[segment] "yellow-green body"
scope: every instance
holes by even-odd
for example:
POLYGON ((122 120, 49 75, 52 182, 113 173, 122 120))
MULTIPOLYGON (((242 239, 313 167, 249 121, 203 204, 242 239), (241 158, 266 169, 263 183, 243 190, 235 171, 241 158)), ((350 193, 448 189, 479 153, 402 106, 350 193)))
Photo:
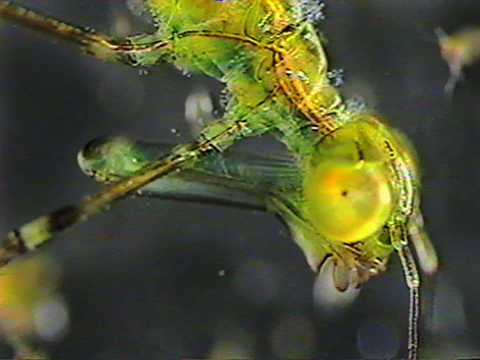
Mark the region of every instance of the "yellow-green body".
MULTIPOLYGON (((297 0, 142 0, 155 18, 155 32, 119 39, 63 23, 23 9, 9 2, 0 2, 0 17, 72 44, 86 54, 108 61, 121 62, 133 66, 154 66, 169 62, 186 71, 202 72, 226 84, 230 99, 221 118, 208 124, 194 143, 177 146, 167 155, 153 151, 151 147, 119 137, 89 144, 79 155, 80 166, 89 174, 100 180, 118 181, 105 190, 32 221, 6 235, 0 250, 0 266, 26 251, 31 251, 59 232, 102 211, 131 194, 139 194, 156 180, 175 179, 195 183, 204 183, 214 178, 221 186, 262 193, 253 199, 280 215, 289 227, 296 242, 304 252, 310 266, 317 273, 329 258, 334 264, 334 286, 341 291, 358 286, 385 269, 389 255, 396 250, 402 262, 407 283, 411 291, 411 317, 409 339, 409 358, 416 357, 419 278, 409 246, 411 241, 418 250, 421 267, 428 272, 436 271, 437 263, 435 252, 424 230, 419 201, 419 170, 414 150, 404 136, 388 126, 372 113, 348 108, 327 78, 327 59, 313 25, 306 20, 297 0), (260 169, 269 176, 259 176, 257 159, 252 158, 217 169, 229 147, 242 137, 259 135, 270 130, 290 150, 294 164, 262 159, 260 169)), ((184 190, 178 181, 178 193, 184 190)))
MULTIPOLYGON (((249 1, 239 0, 222 2, 212 0, 194 1, 149 1, 149 6, 159 25, 158 33, 148 37, 148 42, 158 37, 168 41, 167 51, 170 62, 187 71, 200 71, 225 83, 235 102, 227 110, 249 118, 249 128, 258 132, 278 128, 287 144, 293 151, 302 151, 303 144, 308 142, 308 136, 300 135, 305 138, 298 142, 298 129, 308 125, 317 126, 321 134, 327 134, 338 126, 339 119, 334 119, 333 114, 337 113, 340 103, 339 93, 328 83, 326 57, 312 25, 303 21, 298 8, 285 1, 249 1)), ((164 60, 165 52, 139 54, 136 59, 139 65, 147 65, 164 60)), ((131 38, 132 43, 145 43, 145 37, 131 38)))
MULTIPOLYGON (((65 40, 82 49, 85 53, 105 60, 122 62, 135 66, 152 66, 169 62, 186 71, 203 72, 226 84, 230 98, 222 118, 209 124, 202 131, 198 141, 212 143, 200 151, 193 151, 191 146, 180 146, 173 150, 172 163, 190 158, 193 164, 213 148, 221 153, 240 137, 258 135, 271 130, 287 147, 299 162, 297 186, 284 188, 279 183, 269 201, 270 209, 280 214, 292 230, 295 239, 305 253, 312 269, 317 271, 327 257, 333 256, 346 281, 337 283, 339 289, 343 289, 351 283, 357 285, 384 269, 390 253, 408 243, 406 235, 411 227, 417 229, 426 248, 433 249, 420 226, 418 166, 414 152, 406 139, 371 113, 351 110, 344 105, 338 91, 329 82, 327 75, 327 59, 313 25, 306 21, 296 0, 143 0, 155 19, 156 31, 120 40, 34 15, 28 18, 15 5, 5 2, 0 4, 0 15, 22 25, 65 40), (344 179, 331 186, 326 181, 332 177, 344 179), (350 196, 340 197, 345 192, 350 196)), ((135 175, 155 159, 133 162, 129 147, 115 146, 115 150, 99 156, 112 158, 92 164, 93 159, 83 159, 99 173, 125 173, 135 175)), ((34 248, 52 235, 47 226, 48 218, 40 218, 23 227, 28 239, 27 248, 34 248)), ((436 258, 432 249, 429 253, 431 269, 436 268, 436 258)), ((85 210, 74 218, 86 219, 85 210)))
MULTIPOLYGON (((250 133, 259 134, 267 130, 276 130, 275 134, 300 159, 303 182, 292 192, 281 191, 284 201, 272 200, 271 209, 280 213, 294 233, 302 233, 295 238, 306 254, 312 269, 317 270, 327 256, 332 255, 338 259, 338 268, 344 268, 342 277, 351 278, 350 283, 359 284, 383 269, 392 250, 388 226, 397 222, 404 226, 412 212, 419 185, 415 155, 407 141, 371 114, 351 112, 345 108, 336 89, 330 85, 327 76, 327 59, 314 28, 311 24, 303 20, 299 8, 294 1, 279 0, 227 1, 149 0, 148 4, 159 26, 158 33, 169 42, 171 61, 183 69, 203 72, 225 83, 233 99, 226 109, 229 118, 245 119, 245 129, 250 133), (321 200, 304 189, 320 163, 344 164, 346 168, 357 168, 360 161, 365 162, 366 167, 373 165, 378 176, 370 179, 368 184, 349 184, 355 187, 388 189, 388 200, 364 219, 371 224, 363 231, 351 230, 352 235, 332 237, 336 230, 323 231, 322 224, 326 225, 322 210, 316 211, 311 209, 327 207, 337 220, 331 219, 325 221, 336 221, 337 233, 345 230, 337 219, 352 208, 351 200, 332 206, 333 198, 324 193, 321 200)), ((207 127, 201 135, 211 139, 229 123, 222 121, 207 127)), ((353 211, 360 218, 370 203, 353 211)), ((343 223, 351 223, 352 216, 343 223)), ((356 171, 349 173, 355 179, 356 171)))

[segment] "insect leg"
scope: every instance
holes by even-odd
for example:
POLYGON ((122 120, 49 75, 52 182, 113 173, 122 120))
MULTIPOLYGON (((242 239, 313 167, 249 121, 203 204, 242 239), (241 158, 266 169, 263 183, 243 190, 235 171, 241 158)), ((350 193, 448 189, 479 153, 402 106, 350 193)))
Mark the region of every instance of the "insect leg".
POLYGON ((409 318, 408 347, 408 359, 414 360, 417 359, 418 341, 418 324, 420 311, 419 304, 419 291, 420 281, 418 272, 414 258, 409 247, 405 245, 396 250, 401 261, 410 295, 409 318))
POLYGON ((119 39, 109 35, 98 33, 91 29, 74 26, 21 7, 7 1, 2 1, 0 4, 0 17, 13 23, 58 40, 64 41, 79 49, 83 53, 106 61, 115 62, 119 62, 133 66, 139 65, 146 66, 157 64, 167 61, 170 56, 170 42, 157 33, 151 34, 143 34, 123 39, 119 39))
POLYGON ((0 242, 0 269, 21 254, 34 250, 51 238, 78 223, 86 221, 90 217, 108 210, 115 203, 133 194, 139 189, 155 180, 163 177, 175 171, 187 168, 203 158, 210 152, 223 150, 244 134, 244 124, 240 121, 227 122, 228 126, 224 124, 215 131, 209 132, 214 135, 196 143, 181 145, 173 150, 169 156, 161 158, 146 165, 134 175, 105 188, 97 193, 86 197, 75 204, 66 205, 47 215, 42 216, 8 233, 0 242))
POLYGON ((408 243, 408 236, 404 224, 398 224, 390 228, 392 243, 397 252, 401 262, 407 287, 409 288, 410 300, 409 305, 408 358, 409 360, 413 360, 417 359, 418 341, 418 326, 420 310, 419 305, 419 295, 420 279, 417 267, 408 243))

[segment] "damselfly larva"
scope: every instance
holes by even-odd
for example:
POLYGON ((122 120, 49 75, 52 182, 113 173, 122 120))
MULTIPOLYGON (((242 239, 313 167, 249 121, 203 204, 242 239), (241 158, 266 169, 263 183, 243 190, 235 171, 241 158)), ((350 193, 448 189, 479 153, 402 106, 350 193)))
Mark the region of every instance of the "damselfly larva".
POLYGON ((445 93, 450 97, 455 89, 457 82, 461 80, 463 76, 463 70, 465 66, 471 65, 480 59, 480 28, 474 27, 469 27, 458 30, 451 35, 448 35, 440 28, 435 29, 435 33, 438 39, 442 58, 445 60, 449 67, 450 75, 445 87, 445 93))
POLYGON ((143 33, 121 39, 64 23, 22 8, 10 2, 0 2, 0 17, 37 32, 66 42, 86 54, 102 60, 136 66, 155 66, 169 62, 185 70, 202 72, 224 83, 229 93, 229 100, 220 119, 206 121, 195 142, 171 147, 116 136, 97 139, 87 144, 78 157, 82 169, 97 180, 114 183, 95 194, 40 217, 12 231, 3 238, 0 254, 0 264, 3 268, 13 259, 26 252, 33 251, 59 233, 74 225, 108 209, 117 202, 131 195, 190 196, 256 206, 277 213, 287 225, 314 273, 329 273, 338 292, 358 287, 385 270, 390 254, 396 251, 401 261, 410 295, 410 311, 408 337, 408 358, 416 359, 418 347, 419 294, 420 279, 411 248, 415 246, 422 269, 430 273, 437 269, 437 257, 424 229, 420 206, 419 166, 415 152, 405 136, 383 123, 377 115, 365 110, 353 110, 345 105, 337 89, 329 83, 326 55, 311 21, 320 17, 301 10, 310 1, 280 0, 142 0, 155 18, 156 29, 150 33, 143 33), (269 131, 286 146, 292 156, 286 159, 229 155, 226 149, 243 137, 260 135, 269 131), (332 271, 321 272, 328 265, 332 271))

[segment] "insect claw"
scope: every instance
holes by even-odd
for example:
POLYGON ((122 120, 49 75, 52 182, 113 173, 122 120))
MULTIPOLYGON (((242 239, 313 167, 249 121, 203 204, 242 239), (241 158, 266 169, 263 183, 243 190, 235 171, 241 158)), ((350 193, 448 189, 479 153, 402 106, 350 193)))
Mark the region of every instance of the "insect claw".
POLYGON ((354 286, 350 286, 341 292, 335 284, 334 275, 336 265, 336 261, 333 256, 329 256, 322 264, 314 286, 314 299, 319 311, 329 316, 335 316, 337 315, 349 307, 359 294, 361 285, 358 283, 354 286))

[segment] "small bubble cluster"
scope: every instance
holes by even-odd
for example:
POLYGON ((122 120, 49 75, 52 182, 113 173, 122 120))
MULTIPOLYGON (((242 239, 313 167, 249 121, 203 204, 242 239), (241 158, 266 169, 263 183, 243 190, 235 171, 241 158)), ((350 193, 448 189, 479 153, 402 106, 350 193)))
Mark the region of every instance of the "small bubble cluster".
POLYGON ((219 104, 222 109, 228 108, 227 107, 230 102, 232 98, 232 94, 230 92, 227 88, 223 88, 221 91, 219 100, 219 104))
POLYGON ((317 0, 300 0, 300 7, 303 18, 303 20, 315 24, 325 19, 324 9, 326 4, 317 0))
POLYGON ((337 87, 343 84, 344 80, 344 70, 342 69, 336 69, 329 71, 327 74, 327 76, 333 86, 337 87))
POLYGON ((366 105, 365 100, 361 97, 356 96, 356 97, 349 98, 345 103, 346 107, 346 111, 350 113, 358 113, 363 111, 366 109, 366 105))

